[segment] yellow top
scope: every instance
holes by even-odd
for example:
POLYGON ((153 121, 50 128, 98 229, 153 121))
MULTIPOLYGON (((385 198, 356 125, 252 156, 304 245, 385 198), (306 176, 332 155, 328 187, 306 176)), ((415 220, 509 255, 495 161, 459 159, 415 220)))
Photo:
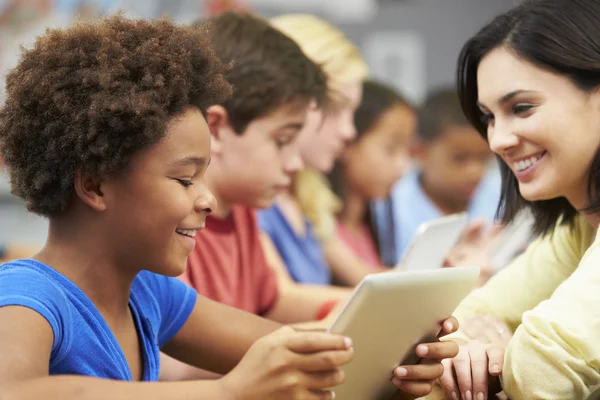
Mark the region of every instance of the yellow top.
POLYGON ((600 239, 595 239, 595 231, 582 216, 578 216, 574 227, 558 226, 553 233, 532 243, 524 254, 490 280, 488 284, 469 295, 458 308, 455 314, 459 321, 476 314, 490 314, 506 322, 514 333, 506 351, 502 378, 504 390, 512 400, 557 399, 584 399, 590 392, 590 386, 600 385, 600 239))

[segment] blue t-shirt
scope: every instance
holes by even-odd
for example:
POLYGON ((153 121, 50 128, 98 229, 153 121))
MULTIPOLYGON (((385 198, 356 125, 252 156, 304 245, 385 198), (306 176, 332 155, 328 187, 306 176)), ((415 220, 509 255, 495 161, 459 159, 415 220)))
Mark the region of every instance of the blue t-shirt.
MULTIPOLYGON (((126 381, 131 381, 132 377, 127 361, 115 337, 100 313, 88 297, 74 283, 58 272, 45 264, 29 259, 10 262, 0 266, 0 306, 18 305, 32 309, 42 315, 49 323, 54 333, 54 337, 49 366, 50 375, 72 374, 126 381)), ((141 271, 132 283, 129 305, 134 318, 143 355, 143 381, 157 381, 159 372, 159 349, 177 333, 192 312, 196 298, 196 292, 176 279, 141 271)))
MULTIPOLYGON (((389 262, 389 253, 393 252, 395 261, 392 265, 400 261, 405 251, 421 224, 444 216, 423 190, 419 181, 419 169, 413 169, 407 174, 393 187, 391 195, 391 207, 387 208, 384 201, 376 202, 373 206, 378 234, 381 243, 393 242, 393 249, 382 248, 382 258, 389 262), (390 220, 393 221, 393 230, 390 224, 390 220), (388 239, 393 236, 392 240, 388 239)), ((494 170, 485 175, 482 179, 470 203, 467 211, 470 219, 485 218, 491 222, 494 220, 500 197, 501 187, 500 173, 494 170)))
POLYGON ((327 285, 331 283, 331 276, 329 267, 324 257, 321 246, 318 240, 315 236, 312 224, 305 220, 305 236, 298 236, 289 223, 277 205, 275 205, 265 210, 258 211, 258 220, 260 228, 269 235, 277 250, 284 262, 292 278, 297 282, 307 284, 318 284, 327 285))

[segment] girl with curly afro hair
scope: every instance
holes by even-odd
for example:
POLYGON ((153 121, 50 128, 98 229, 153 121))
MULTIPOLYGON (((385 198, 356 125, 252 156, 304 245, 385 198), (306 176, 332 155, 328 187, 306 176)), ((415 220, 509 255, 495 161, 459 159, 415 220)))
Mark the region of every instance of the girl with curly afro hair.
POLYGON ((209 105, 223 103, 232 91, 224 76, 227 70, 210 48, 205 27, 183 28, 163 19, 150 21, 130 20, 117 14, 96 23, 78 24, 66 30, 49 30, 31 49, 24 51, 19 64, 7 77, 7 100, 0 110, 0 154, 9 172, 13 193, 23 199, 30 211, 49 218, 48 241, 33 258, 13 261, 0 266, 0 397, 4 399, 225 399, 332 399, 331 388, 343 379, 337 368, 350 360, 352 353, 348 339, 319 332, 300 332, 197 296, 195 291, 173 277, 182 274, 195 243, 194 236, 204 225, 206 216, 217 206, 204 182, 204 174, 210 160, 210 134, 203 114, 209 105), (159 350, 185 363, 224 375, 219 380, 149 383, 159 377, 159 350))

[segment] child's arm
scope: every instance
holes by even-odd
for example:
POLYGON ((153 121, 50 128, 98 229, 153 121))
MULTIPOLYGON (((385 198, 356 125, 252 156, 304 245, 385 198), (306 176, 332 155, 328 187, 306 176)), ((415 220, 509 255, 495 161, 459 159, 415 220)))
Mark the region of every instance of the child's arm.
MULTIPOLYGON (((207 371, 209 370, 222 374, 229 371, 245 353, 253 342, 279 328, 280 324, 246 313, 207 299, 198 295, 196 306, 185 325, 162 350, 160 379, 164 381, 174 381, 200 379, 214 379, 220 376, 207 371), (202 344, 196 338, 202 337, 206 343, 210 343, 212 337, 221 339, 222 347, 209 346, 205 349, 198 351, 197 346, 202 344), (215 352, 214 356, 208 353, 215 352), (227 349, 227 355, 223 355, 227 349)), ((324 330, 333 322, 329 318, 325 320, 299 324, 294 327, 305 330, 316 329, 324 330)), ((298 308, 298 302, 278 301, 282 298, 279 294, 277 304, 281 313, 294 313, 294 308, 298 308)), ((337 308, 341 309, 344 302, 340 302, 337 308)), ((315 306, 314 315, 318 312, 315 306)))
POLYGON ((49 324, 40 314, 27 308, 18 306, 0 307, 0 382, 0 400, 35 400, 43 398, 90 400, 100 399, 125 400, 143 399, 148 400, 227 399, 227 394, 220 381, 162 384, 121 382, 117 381, 76 376, 48 376, 48 367, 53 341, 53 332, 49 324))
POLYGON ((323 250, 326 260, 330 267, 333 275, 338 281, 352 287, 358 285, 363 278, 370 273, 388 271, 388 268, 381 267, 374 271, 368 268, 353 252, 344 241, 335 234, 333 236, 322 243, 323 250))
POLYGON ((230 371, 239 361, 255 341, 281 327, 278 323, 270 321, 211 300, 199 295, 196 300, 196 304, 190 316, 179 332, 161 349, 161 362, 160 381, 173 381, 207 379, 214 379, 230 371))
POLYGON ((164 353, 178 360, 199 368, 221 374, 229 372, 242 358, 252 344, 260 338, 273 332, 283 325, 214 301, 198 295, 194 309, 186 322, 176 335, 161 349, 164 353))
POLYGON ((230 399, 222 388, 221 381, 196 381, 165 383, 155 383, 141 382, 135 383, 76 376, 63 375, 21 379, 10 382, 2 383, 2 400, 35 400, 46 398, 69 400, 132 400, 136 399, 153 400, 211 400, 216 399, 223 400, 230 399))
POLYGON ((326 285, 313 285, 299 284, 293 281, 288 272, 284 263, 269 236, 265 233, 261 233, 260 238, 262 248, 266 260, 270 267, 276 272, 278 285, 278 298, 276 304, 267 316, 268 318, 279 322, 292 324, 309 321, 314 321, 325 307, 333 308, 336 303, 341 304, 345 303, 352 293, 352 289, 337 287, 326 285))
MULTIPOLYGON (((337 369, 351 360, 352 354, 351 343, 346 339, 336 335, 314 332, 296 332, 289 328, 283 328, 259 340, 249 349, 248 354, 243 360, 233 360, 249 341, 244 339, 259 331, 257 321, 244 320, 224 309, 216 310, 213 304, 202 304, 213 309, 205 312, 196 308, 185 328, 171 340, 170 348, 181 351, 187 347, 194 353, 186 358, 199 364, 198 353, 208 355, 209 363, 226 370, 239 361, 234 370, 220 380, 165 383, 133 383, 74 376, 48 376, 48 368, 53 342, 53 332, 48 322, 37 312, 21 306, 0 307, 0 400, 36 400, 40 398, 58 398, 68 400, 124 399, 167 400, 237 399, 256 400, 281 398, 292 399, 332 399, 329 388, 341 383, 343 377, 337 369), (199 331, 197 317, 215 317, 213 311, 224 311, 219 325, 210 327, 215 321, 204 321, 208 326, 199 331), (190 346, 191 334, 212 331, 216 331, 206 337, 194 335, 196 346, 190 346), (235 345, 232 340, 235 334, 224 335, 224 331, 237 332, 243 345, 235 345), (221 354, 226 361, 218 362, 212 357, 221 354), (246 326, 239 323, 250 322, 249 335, 245 334, 246 326), (228 344, 233 346, 233 353, 227 349, 228 344), (227 322, 227 317, 238 317, 227 322), (207 349, 212 346, 216 348, 212 352, 207 349)), ((268 330, 264 324, 261 328, 268 330)))

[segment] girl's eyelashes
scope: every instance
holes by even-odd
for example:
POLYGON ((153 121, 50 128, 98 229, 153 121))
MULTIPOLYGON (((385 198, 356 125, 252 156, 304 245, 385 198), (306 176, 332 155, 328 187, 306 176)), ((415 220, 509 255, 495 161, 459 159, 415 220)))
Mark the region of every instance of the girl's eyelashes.
POLYGON ((186 188, 192 186, 193 184, 194 183, 190 180, 186 179, 174 179, 178 182, 183 186, 186 188))

